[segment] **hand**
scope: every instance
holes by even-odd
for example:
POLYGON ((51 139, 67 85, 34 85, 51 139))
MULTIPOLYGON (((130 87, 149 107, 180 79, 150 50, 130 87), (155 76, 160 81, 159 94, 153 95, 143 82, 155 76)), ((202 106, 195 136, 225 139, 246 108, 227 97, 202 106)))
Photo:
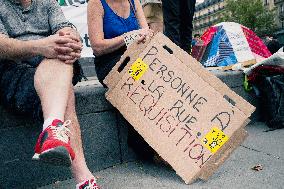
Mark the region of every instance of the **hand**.
POLYGON ((67 32, 59 31, 59 36, 71 37, 69 38, 73 39, 74 43, 72 43, 64 44, 62 48, 62 46, 55 49, 59 54, 57 58, 63 61, 68 64, 70 64, 74 63, 77 59, 81 57, 81 52, 83 47, 82 43, 80 39, 80 37, 77 32, 67 32), (69 48, 73 49, 73 51, 72 52, 64 51, 68 49, 69 48), (80 46, 81 48, 79 49, 76 47, 80 46))
POLYGON ((145 29, 141 29, 139 30, 140 38, 138 39, 138 43, 143 43, 148 39, 152 37, 153 37, 154 33, 154 31, 150 29, 146 28, 145 29))
POLYGON ((80 58, 80 54, 82 49, 82 46, 80 40, 78 40, 78 38, 73 35, 69 35, 55 34, 43 39, 39 39, 39 44, 37 45, 39 49, 39 53, 47 58, 56 58, 67 63, 72 63, 79 58, 80 58))

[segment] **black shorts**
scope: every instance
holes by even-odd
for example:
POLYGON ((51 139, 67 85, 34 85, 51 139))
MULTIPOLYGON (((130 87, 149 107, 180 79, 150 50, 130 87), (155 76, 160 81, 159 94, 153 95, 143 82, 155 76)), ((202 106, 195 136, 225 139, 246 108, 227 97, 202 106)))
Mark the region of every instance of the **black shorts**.
MULTIPOLYGON (((25 61, 17 62, 9 60, 0 60, 0 105, 4 106, 8 111, 12 113, 29 117, 37 120, 38 121, 43 121, 43 117, 40 100, 38 96, 34 87, 34 77, 37 65, 39 65, 43 58, 32 59, 32 61, 25 61)), ((83 73, 78 60, 74 63, 74 67, 73 86, 83 78, 83 73)))
POLYGON ((119 49, 111 53, 110 53, 100 56, 95 57, 94 61, 96 74, 99 81, 106 89, 108 87, 102 82, 116 64, 120 59, 126 50, 126 47, 123 47, 119 49))

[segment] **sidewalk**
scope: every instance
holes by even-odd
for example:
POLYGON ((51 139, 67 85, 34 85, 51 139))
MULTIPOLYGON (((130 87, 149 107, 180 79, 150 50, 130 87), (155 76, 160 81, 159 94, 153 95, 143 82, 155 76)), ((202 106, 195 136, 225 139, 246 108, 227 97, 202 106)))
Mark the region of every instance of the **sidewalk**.
MULTIPOLYGON (((191 185, 186 185, 175 173, 172 169, 161 165, 157 165, 145 162, 132 162, 123 164, 94 173, 98 178, 98 182, 103 189, 187 189, 204 189, 208 188, 213 189, 237 189, 241 188, 276 189, 284 188, 284 129, 271 131, 262 123, 258 122, 248 126, 246 128, 249 133, 249 137, 245 141, 207 182, 201 181, 200 180, 191 185), (263 166, 263 170, 259 171, 255 171, 250 168, 260 163, 263 166)), ((75 183, 73 179, 61 181, 51 185, 40 188, 41 189, 70 189, 75 188, 75 183)))

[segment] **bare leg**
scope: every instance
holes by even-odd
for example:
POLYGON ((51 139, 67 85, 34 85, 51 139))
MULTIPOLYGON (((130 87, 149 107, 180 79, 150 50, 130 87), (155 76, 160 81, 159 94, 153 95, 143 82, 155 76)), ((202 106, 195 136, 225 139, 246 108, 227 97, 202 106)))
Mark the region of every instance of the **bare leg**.
POLYGON ((76 114, 75 105, 75 100, 73 87, 71 83, 73 74, 73 66, 65 64, 58 60, 51 60, 45 59, 38 67, 35 76, 35 87, 38 94, 41 100, 43 115, 45 119, 52 117, 60 119, 63 121, 68 120, 72 120, 70 127, 71 134, 70 138, 71 146, 76 154, 75 158, 72 162, 71 169, 73 175, 77 183, 81 182, 87 179, 89 179, 93 176, 86 164, 82 146, 81 133, 78 121, 76 114))
POLYGON ((66 112, 67 103, 69 95, 70 86, 72 81, 73 71, 73 66, 65 64, 59 60, 53 59, 45 59, 38 67, 36 71, 34 79, 35 87, 36 91, 40 98, 43 112, 44 120, 51 117, 60 119, 64 121, 65 110, 66 112))
POLYGON ((75 159, 72 161, 72 165, 71 167, 72 173, 77 183, 79 183, 87 179, 89 179, 93 177, 92 173, 91 173, 86 164, 84 155, 82 145, 81 133, 79 124, 76 113, 75 106, 75 99, 74 94, 73 87, 72 85, 69 91, 69 97, 65 115, 65 120, 71 120, 72 122, 70 126, 71 134, 72 132, 71 139, 71 145, 76 155, 75 159))

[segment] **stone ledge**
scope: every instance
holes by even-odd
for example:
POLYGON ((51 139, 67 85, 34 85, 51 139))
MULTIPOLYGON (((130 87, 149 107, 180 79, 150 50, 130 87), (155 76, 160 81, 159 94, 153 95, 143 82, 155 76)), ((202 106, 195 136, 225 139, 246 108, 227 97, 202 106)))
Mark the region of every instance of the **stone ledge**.
POLYGON ((227 71, 217 70, 216 70, 209 71, 212 73, 217 77, 220 79, 227 85, 231 88, 243 86, 244 75, 242 71, 227 71))
POLYGON ((104 95, 106 91, 106 90, 96 79, 92 78, 91 77, 88 81, 84 81, 79 83, 75 86, 76 106, 77 112, 78 115, 83 114, 87 114, 91 112, 98 112, 107 111, 113 109, 112 105, 106 100, 104 95))

